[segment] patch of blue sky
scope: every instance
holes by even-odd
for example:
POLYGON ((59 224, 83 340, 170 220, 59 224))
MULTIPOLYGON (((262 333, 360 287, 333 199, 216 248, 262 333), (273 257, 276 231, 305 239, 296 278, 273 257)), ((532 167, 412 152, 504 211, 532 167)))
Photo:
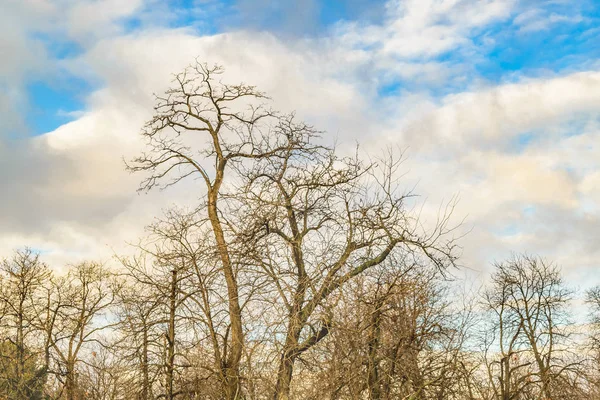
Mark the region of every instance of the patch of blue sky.
POLYGON ((535 78, 575 72, 597 67, 600 59, 600 3, 584 0, 576 7, 551 5, 541 10, 521 9, 509 18, 486 25, 472 32, 469 38, 471 44, 456 47, 434 57, 412 59, 411 62, 433 62, 444 66, 449 72, 448 77, 440 84, 410 79, 384 82, 377 92, 382 96, 392 96, 397 94, 400 88, 409 91, 418 90, 425 91, 434 98, 441 98, 446 95, 468 89, 471 85, 482 80, 495 84, 517 81, 524 77, 535 78), (530 26, 528 30, 522 22, 517 23, 519 16, 527 12, 536 13, 539 24, 530 26))
POLYGON ((166 4, 162 4, 151 1, 146 3, 145 7, 139 10, 122 21, 122 25, 126 33, 132 33, 147 28, 156 28, 160 27, 175 28, 184 28, 193 29, 198 35, 209 35, 219 33, 223 31, 225 26, 223 22, 235 17, 234 0, 173 0, 166 4))
POLYGON ((141 16, 136 14, 124 19, 122 24, 124 29, 126 33, 133 33, 139 30, 144 26, 142 17, 141 16))
POLYGON ((600 115, 598 110, 594 110, 592 115, 588 112, 581 111, 576 113, 571 114, 568 121, 565 122, 559 127, 565 132, 564 137, 572 137, 581 135, 587 132, 590 125, 600 126, 600 115))
POLYGON ((536 140, 537 136, 534 132, 524 132, 514 137, 513 146, 512 146, 517 152, 521 152, 524 150, 536 140))
POLYGON ((412 58, 411 62, 432 62, 443 66, 450 73, 441 84, 411 79, 384 82, 377 92, 384 96, 392 96, 397 94, 400 88, 408 91, 425 90, 431 97, 440 98, 449 94, 469 89, 472 84, 483 80, 495 84, 517 81, 523 77, 538 77, 574 72, 596 67, 600 58, 600 3, 593 1, 582 0, 576 7, 566 6, 546 5, 544 9, 520 9, 509 18, 486 25, 471 32, 469 39, 470 43, 449 50, 434 57, 412 58), (528 12, 538 19, 537 24, 527 27, 518 21, 519 16, 528 12))
MULTIPOLYGON (((199 28, 200 33, 212 34, 233 29, 254 29, 268 31, 275 35, 312 36, 323 34, 330 28, 341 21, 361 21, 373 23, 379 22, 383 19, 386 0, 289 0, 285 1, 273 0, 176 0, 169 4, 174 11, 176 16, 171 26, 199 28)), ((133 28, 140 23, 133 18, 128 24, 133 28)))
POLYGON ((53 35, 41 32, 36 32, 31 34, 32 38, 42 43, 51 58, 61 60, 76 57, 84 53, 85 49, 81 44, 62 36, 53 35))
POLYGON ((426 94, 432 99, 442 99, 448 95, 467 90, 473 82, 474 76, 470 71, 470 68, 463 68, 457 56, 447 56, 443 55, 426 61, 420 66, 419 61, 415 62, 413 67, 422 68, 423 73, 415 73, 405 77, 391 73, 378 81, 377 93, 380 98, 395 97, 407 93, 417 93, 426 94), (439 68, 438 72, 428 71, 427 63, 436 64, 439 68), (439 73, 440 77, 435 75, 439 73))
POLYGON ((390 82, 385 82, 378 87, 377 93, 379 97, 383 97, 396 96, 400 94, 402 90, 407 87, 400 80, 394 80, 390 82))
POLYGON ((60 69, 60 62, 66 60, 73 59, 85 53, 85 48, 80 44, 59 33, 51 34, 39 32, 34 32, 30 36, 43 44, 51 63, 48 67, 48 74, 42 74, 26 82, 24 89, 28 105, 23 115, 27 132, 14 132, 13 134, 18 137, 43 134, 54 130, 65 123, 73 120, 77 117, 77 113, 85 108, 84 100, 94 89, 96 84, 77 77, 60 69))
POLYGON ((518 17, 490 27, 475 37, 474 41, 483 52, 481 62, 476 65, 476 69, 482 77, 494 82, 510 81, 523 76, 534 76, 542 74, 553 74, 583 70, 589 67, 590 62, 596 62, 600 56, 600 4, 594 4, 583 1, 587 7, 576 7, 570 10, 551 8, 540 11, 540 15, 535 16, 539 21, 522 22, 518 23, 518 17))
POLYGON ((78 43, 73 41, 62 35, 55 35, 39 32, 35 32, 30 35, 35 40, 41 42, 44 46, 48 56, 54 64, 49 67, 49 73, 38 76, 36 80, 31 80, 25 85, 25 89, 28 105, 24 114, 26 132, 13 132, 17 138, 25 135, 39 135, 53 130, 61 125, 74 119, 76 112, 84 108, 83 98, 93 90, 91 84, 73 76, 64 75, 64 71, 60 71, 60 79, 56 80, 56 71, 52 71, 61 60, 72 59, 82 54, 86 50, 78 43))
POLYGON ((378 97, 383 99, 391 97, 397 97, 409 93, 416 93, 425 94, 432 100, 436 99, 441 101, 445 96, 459 92, 468 87, 467 81, 459 77, 448 76, 444 80, 435 82, 425 78, 412 77, 404 79, 398 78, 381 81, 377 89, 377 93, 378 97))
POLYGON ((53 251, 48 249, 37 247, 31 247, 30 249, 34 254, 43 255, 51 254, 52 252, 53 251))
POLYGON ((385 14, 385 10, 386 0, 348 0, 344 1, 334 0, 324 0, 320 2, 319 13, 319 18, 322 26, 326 27, 334 25, 342 21, 360 21, 377 24, 382 22, 385 14))
POLYGON ((29 106, 25 116, 27 125, 32 135, 40 135, 54 130, 60 126, 77 118, 79 112, 85 109, 85 96, 93 90, 93 88, 90 83, 84 80, 71 77, 62 83, 52 82, 38 81, 30 83, 27 87, 29 106))
MULTIPOLYGON (((24 116, 28 132, 14 132, 15 136, 44 134, 53 130, 77 117, 77 113, 85 109, 85 98, 101 83, 83 79, 61 71, 59 80, 54 79, 56 74, 43 75, 27 83, 24 89, 26 93, 29 106, 24 116)), ((188 27, 195 28, 199 34, 209 34, 218 32, 218 18, 224 18, 225 8, 233 1, 211 1, 177 0, 170 4, 172 13, 163 21, 148 17, 154 11, 152 2, 148 3, 148 9, 142 9, 130 16, 118 21, 125 33, 131 33, 146 28, 151 24, 157 24, 170 27, 188 27)), ((80 44, 59 33, 50 34, 38 32, 33 32, 32 37, 43 44, 55 69, 57 63, 61 61, 76 58, 85 52, 85 48, 80 44)))
MULTIPOLYGON (((554 130, 545 129, 543 130, 536 130, 521 132, 513 136, 508 144, 509 150, 515 153, 521 153, 532 146, 544 142, 551 140, 560 140, 581 135, 588 131, 587 126, 593 122, 600 125, 600 116, 595 116, 582 112, 570 114, 564 122, 557 121, 554 125, 554 130)), ((591 150, 590 144, 588 149, 591 150)))
MULTIPOLYGON (((461 91, 468 88, 474 76, 470 73, 471 67, 461 48, 451 49, 434 56, 397 57, 398 65, 405 65, 412 72, 406 75, 400 70, 379 71, 377 93, 382 98, 398 96, 403 93, 427 93, 430 97, 440 99, 447 95, 461 91)), ((360 47, 366 51, 377 51, 378 43, 369 47, 360 47)))
POLYGON ((170 25, 176 27, 180 26, 194 28, 198 34, 213 34, 220 33, 224 27, 224 22, 235 14, 234 4, 234 0, 177 0, 175 4, 179 3, 179 10, 176 10, 174 18, 170 25))
POLYGON ((250 29, 270 32, 276 36, 287 37, 302 37, 315 36, 322 32, 319 16, 319 1, 315 0, 302 1, 298 0, 283 1, 271 0, 236 0, 230 9, 234 12, 223 22, 224 29, 250 29))

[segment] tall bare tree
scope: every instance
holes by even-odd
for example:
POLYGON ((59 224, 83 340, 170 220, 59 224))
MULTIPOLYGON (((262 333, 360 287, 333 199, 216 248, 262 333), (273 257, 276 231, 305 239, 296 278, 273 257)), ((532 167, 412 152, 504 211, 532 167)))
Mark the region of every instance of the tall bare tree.
MULTIPOLYGON (((260 126, 273 116, 271 112, 256 103, 266 97, 252 86, 222 84, 219 78, 223 71, 221 67, 210 67, 198 62, 175 77, 175 86, 157 99, 154 117, 147 123, 143 134, 150 150, 132 161, 128 166, 131 171, 150 171, 149 175, 143 182, 141 188, 147 190, 159 185, 170 186, 189 176, 198 176, 204 185, 204 211, 212 229, 214 244, 218 251, 221 272, 225 278, 227 289, 228 313, 231 327, 223 371, 223 389, 228 399, 235 399, 241 395, 240 378, 240 363, 243 352, 244 337, 236 261, 231 253, 231 238, 224 224, 220 202, 222 189, 228 178, 232 179, 230 165, 250 159, 258 159, 276 156, 283 147, 276 141, 282 138, 262 133, 260 126)), ((285 149, 289 144, 289 140, 285 140, 285 149)))

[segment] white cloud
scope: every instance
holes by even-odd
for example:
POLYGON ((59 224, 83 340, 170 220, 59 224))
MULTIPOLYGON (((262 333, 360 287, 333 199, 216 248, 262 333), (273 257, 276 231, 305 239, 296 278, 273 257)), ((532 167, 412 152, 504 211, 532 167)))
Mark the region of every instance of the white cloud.
POLYGON ((454 94, 445 97, 439 106, 424 104, 426 116, 419 115, 415 118, 408 117, 407 127, 403 133, 403 139, 417 146, 424 142, 429 143, 434 142, 455 148, 474 144, 481 145, 491 145, 504 147, 513 140, 515 136, 543 128, 542 136, 554 136, 564 133, 562 124, 568 121, 577 120, 581 114, 595 114, 600 107, 600 72, 592 71, 547 79, 527 79, 517 83, 498 86, 477 91, 454 94))
POLYGON ((473 30, 495 20, 501 20, 509 16, 515 1, 509 0, 488 0, 475 2, 464 0, 395 0, 388 3, 388 13, 386 23, 382 26, 370 26, 364 27, 357 24, 344 25, 339 28, 345 42, 352 46, 365 47, 378 47, 384 55, 403 58, 432 57, 470 43, 469 34, 473 30))
POLYGON ((570 15, 564 15, 550 12, 544 9, 538 8, 532 8, 522 12, 514 18, 513 23, 519 27, 519 32, 523 33, 532 32, 536 32, 550 29, 554 25, 561 23, 577 24, 585 20, 580 14, 570 15))
POLYGON ((66 11, 66 26, 69 36, 78 43, 85 43, 117 34, 122 32, 122 26, 117 22, 121 19, 132 15, 143 6, 143 0, 130 0, 126 1, 118 0, 98 0, 94 1, 79 1, 73 2, 72 6, 66 11))
POLYGON ((597 266, 600 250, 595 246, 600 218, 600 199, 595 188, 598 179, 600 151, 596 143, 600 142, 599 116, 600 96, 600 72, 590 71, 546 79, 527 79, 517 83, 447 96, 437 104, 427 99, 417 99, 422 105, 415 105, 407 112, 397 112, 396 128, 387 128, 387 141, 400 143, 410 148, 407 169, 419 178, 418 192, 426 196, 430 205, 427 209, 429 216, 437 212, 437 204, 452 193, 460 193, 460 200, 456 212, 459 216, 468 215, 467 226, 475 229, 465 240, 464 262, 475 268, 485 270, 491 258, 502 258, 514 250, 540 253, 562 264, 569 275, 575 279, 585 273, 576 271, 597 266), (524 132, 532 135, 532 142, 519 144, 518 139, 524 132))

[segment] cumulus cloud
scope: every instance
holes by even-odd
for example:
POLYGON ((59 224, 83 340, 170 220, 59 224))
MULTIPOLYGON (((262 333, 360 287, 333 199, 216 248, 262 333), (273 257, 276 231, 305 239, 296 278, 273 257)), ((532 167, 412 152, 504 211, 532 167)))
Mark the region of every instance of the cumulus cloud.
POLYGON ((123 33, 121 20, 135 12, 143 1, 84 0, 9 0, 4 2, 0 20, 1 31, 0 40, 0 53, 2 60, 0 67, 0 117, 3 122, 0 132, 0 137, 13 136, 21 136, 28 133, 32 122, 25 120, 33 105, 31 99, 27 95, 27 86, 37 82, 63 82, 66 71, 62 65, 63 53, 83 51, 101 37, 106 37, 123 33))
POLYGON ((559 135, 564 133, 562 123, 579 119, 582 114, 596 114, 600 106, 600 72, 591 71, 544 79, 526 79, 517 83, 501 85, 476 91, 448 95, 438 104, 428 104, 425 118, 420 116, 414 122, 410 122, 405 134, 413 144, 419 141, 441 141, 447 146, 463 146, 471 144, 502 146, 512 141, 515 136, 544 128, 542 136, 559 135))
POLYGON ((135 241, 152 218, 171 204, 193 203, 199 188, 193 181, 167 192, 138 195, 135 190, 141 177, 128 175, 121 158, 131 158, 141 150, 139 133, 144 121, 150 117, 153 104, 152 92, 160 93, 168 87, 173 73, 181 70, 196 58, 227 65, 226 79, 233 82, 244 81, 255 83, 276 99, 276 106, 284 110, 297 109, 299 114, 313 120, 334 115, 340 122, 346 114, 356 115, 359 107, 363 106, 352 86, 334 80, 310 62, 312 56, 292 51, 270 35, 229 34, 203 37, 198 37, 181 30, 158 31, 103 40, 66 66, 74 73, 91 74, 104 82, 105 86, 91 94, 87 100, 87 110, 78 119, 44 135, 4 147, 5 155, 1 160, 3 174, 0 179, 9 183, 0 212, 0 219, 9 222, 0 228, 5 247, 21 240, 37 248, 49 249, 47 256, 62 264, 74 256, 72 249, 78 249, 77 256, 109 257, 112 247, 122 248, 126 240, 135 241))
POLYGON ((594 186, 597 178, 599 150, 594 144, 600 140, 599 118, 600 82, 598 72, 591 71, 547 79, 528 79, 517 83, 447 96, 436 104, 431 102, 416 116, 406 115, 401 130, 388 131, 388 140, 393 142, 397 140, 411 147, 412 158, 407 167, 420 176, 420 188, 434 206, 450 193, 459 192, 461 200, 456 210, 459 215, 468 215, 467 222, 474 230, 466 241, 465 258, 469 265, 485 270, 490 258, 500 258, 513 251, 538 252, 561 263, 571 275, 596 265, 590 261, 600 253, 594 244, 597 239, 597 226, 600 222, 600 205, 594 186), (528 140, 520 142, 525 132, 528 140))
POLYGON ((131 0, 127 1, 115 0, 104 0, 102 1, 91 1, 75 2, 68 9, 66 15, 66 25, 67 31, 70 37, 80 43, 85 43, 91 40, 95 40, 123 32, 122 25, 118 23, 120 19, 130 16, 143 5, 143 0, 131 0))

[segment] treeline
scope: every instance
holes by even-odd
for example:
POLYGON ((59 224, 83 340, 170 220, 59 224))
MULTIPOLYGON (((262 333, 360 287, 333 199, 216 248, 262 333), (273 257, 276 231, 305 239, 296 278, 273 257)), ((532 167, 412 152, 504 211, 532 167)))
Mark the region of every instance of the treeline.
MULTIPOLYGON (((309 399, 583 399, 600 399, 600 289, 587 292, 589 324, 573 325, 572 310, 574 293, 566 288, 556 267, 536 257, 519 256, 496 265, 491 283, 472 297, 461 296, 431 267, 386 261, 353 280, 328 301, 300 338, 301 348, 295 360, 288 398, 309 399)), ((202 270, 189 254, 177 254, 174 260, 159 252, 125 260, 118 274, 92 262, 72 266, 66 276, 55 276, 32 250, 21 250, 2 263, 0 303, 0 399, 225 399, 223 372, 230 328, 218 268, 202 270)), ((256 399, 272 398, 276 395, 278 374, 285 356, 288 310, 282 310, 276 294, 261 290, 268 285, 254 281, 244 297, 244 332, 237 398, 256 399)))
POLYGON ((196 183, 197 191, 189 196, 198 201, 193 209, 172 208, 156 219, 130 256, 118 256, 106 263, 86 262, 69 266, 67 274, 54 274, 34 250, 19 250, 2 262, 0 278, 0 399, 229 399, 480 399, 484 400, 600 399, 600 355, 599 346, 600 289, 587 293, 588 324, 570 317, 576 294, 565 286, 557 267, 537 257, 522 255, 497 264, 490 283, 476 293, 461 293, 448 279, 458 266, 458 230, 451 222, 452 203, 441 210, 434 223, 423 218, 410 192, 400 191, 399 161, 391 151, 374 160, 354 154, 347 156, 324 144, 319 131, 289 115, 277 113, 266 106, 266 95, 249 85, 227 85, 221 81, 222 69, 197 63, 175 77, 173 88, 157 98, 153 117, 143 128, 147 151, 126 165, 131 170, 145 174, 141 190, 177 185, 184 178, 196 183))

